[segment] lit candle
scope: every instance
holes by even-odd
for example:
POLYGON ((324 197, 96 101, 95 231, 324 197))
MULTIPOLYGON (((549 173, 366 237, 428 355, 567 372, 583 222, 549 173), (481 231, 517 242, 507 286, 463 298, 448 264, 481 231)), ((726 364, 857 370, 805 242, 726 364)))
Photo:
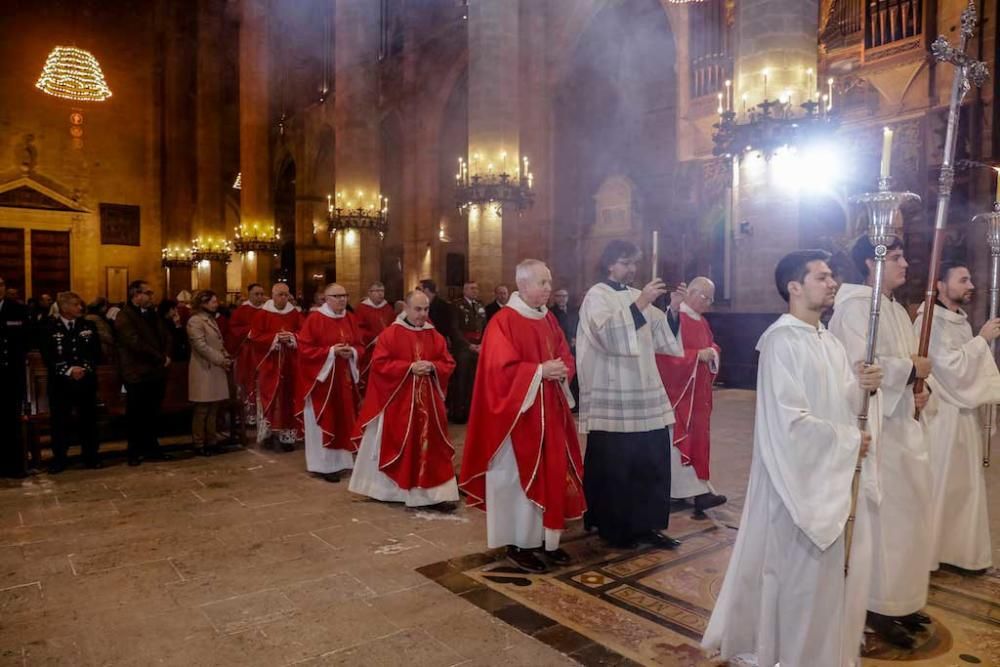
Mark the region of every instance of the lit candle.
POLYGON ((828 84, 828 110, 832 110, 833 100, 834 97, 833 92, 833 87, 834 81, 833 77, 829 77, 827 82, 828 84))
POLYGON ((767 90, 769 70, 766 67, 763 71, 763 95, 765 102, 767 99, 767 90))
POLYGON ((888 179, 890 175, 891 159, 891 152, 893 136, 893 132, 888 126, 883 129, 882 155, 881 160, 880 179, 888 179))
POLYGON ((658 231, 654 230, 652 233, 652 280, 656 280, 658 277, 659 249, 658 236, 658 231))
POLYGON ((717 111, 719 115, 722 115, 723 111, 723 92, 722 94, 721 92, 717 94, 718 104, 717 111))
POLYGON ((997 175, 997 184, 995 198, 995 202, 1000 202, 1000 168, 994 168, 997 175))
POLYGON ((731 87, 732 85, 732 81, 727 79, 725 82, 726 92, 726 102, 725 106, 727 111, 732 111, 732 106, 733 102, 732 97, 732 91, 731 87))

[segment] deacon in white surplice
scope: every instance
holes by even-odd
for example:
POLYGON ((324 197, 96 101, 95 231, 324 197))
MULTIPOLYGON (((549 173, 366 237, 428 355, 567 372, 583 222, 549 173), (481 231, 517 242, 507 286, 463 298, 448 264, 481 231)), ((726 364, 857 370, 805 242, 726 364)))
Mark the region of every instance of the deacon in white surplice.
MULTIPOLYGON (((927 601, 931 558, 931 476, 929 448, 919 421, 914 416, 916 408, 923 409, 929 395, 926 389, 917 397, 913 392, 913 382, 930 374, 930 360, 917 354, 917 342, 907 310, 891 294, 905 283, 907 265, 899 239, 888 248, 884 268, 882 305, 875 358, 885 374, 880 395, 874 399, 870 410, 883 418, 877 455, 881 501, 872 518, 874 560, 868 624, 886 640, 905 649, 915 646, 914 634, 931 621, 921 610, 927 601)), ((852 363, 864 359, 871 297, 874 249, 866 235, 856 241, 852 250, 853 263, 867 281, 864 285, 844 284, 837 293, 830 330, 843 344, 852 363)))
MULTIPOLYGON (((968 268, 964 264, 948 263, 941 266, 929 354, 932 364, 932 394, 923 419, 929 445, 933 485, 932 524, 934 531, 932 569, 943 563, 974 571, 983 570, 992 565, 985 473, 981 462, 985 438, 979 409, 982 405, 1000 403, 1000 375, 989 344, 1000 335, 1000 318, 986 322, 976 337, 962 307, 971 302, 974 288, 968 268)), ((923 317, 922 307, 914 326, 914 331, 919 331, 923 317)))
POLYGON ((859 664, 871 565, 869 510, 877 500, 871 456, 864 460, 848 577, 844 573, 845 528, 850 511, 852 478, 859 455, 867 453, 871 437, 858 429, 856 415, 865 391, 876 391, 882 378, 878 366, 852 368, 842 345, 820 322, 820 316, 832 303, 837 286, 827 262, 830 254, 820 250, 800 250, 781 259, 775 271, 776 287, 790 309, 765 331, 758 343, 759 359, 752 467, 740 528, 722 588, 703 640, 704 648, 720 650, 723 658, 754 653, 759 667, 842 667, 859 664))

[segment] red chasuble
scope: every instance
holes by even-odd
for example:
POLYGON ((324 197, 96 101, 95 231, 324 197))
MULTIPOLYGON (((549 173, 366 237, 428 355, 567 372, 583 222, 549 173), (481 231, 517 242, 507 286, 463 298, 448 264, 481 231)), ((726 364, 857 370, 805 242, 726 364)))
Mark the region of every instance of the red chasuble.
POLYGON ((569 403, 559 382, 541 380, 538 397, 523 414, 521 409, 543 362, 561 357, 573 376, 575 365, 566 340, 554 316, 550 313, 539 319, 532 319, 519 313, 516 306, 500 309, 486 330, 479 359, 463 456, 460 483, 470 506, 486 510, 486 471, 506 438, 510 436, 520 475, 521 485, 527 497, 543 510, 544 528, 561 530, 567 519, 579 518, 586 508, 582 482, 583 466, 575 424, 569 403))
POLYGON ((675 412, 674 437, 673 444, 680 452, 682 464, 693 466, 699 479, 709 480, 710 438, 710 421, 713 401, 712 386, 718 371, 712 372, 708 363, 697 361, 699 349, 712 348, 719 354, 720 349, 714 342, 714 338, 707 320, 703 317, 696 319, 682 309, 680 316, 684 357, 656 354, 656 361, 663 384, 675 412))
POLYGON ((440 486, 455 477, 453 462, 454 449, 447 435, 447 420, 444 401, 448 381, 456 365, 448 351, 445 339, 431 325, 418 331, 399 319, 379 336, 374 347, 371 372, 355 440, 360 441, 362 431, 376 420, 379 415, 383 416, 379 463, 379 469, 404 491, 413 488, 429 489, 440 486), (428 376, 416 376, 410 373, 410 365, 416 361, 427 361, 434 364, 435 372, 428 376))
POLYGON ((261 310, 245 302, 231 314, 225 336, 225 346, 230 355, 235 359, 234 370, 234 380, 243 389, 245 397, 252 397, 255 391, 256 365, 253 352, 253 348, 248 339, 253 318, 261 310))
POLYGON ((272 431, 300 429, 301 425, 295 414, 294 406, 297 368, 297 349, 284 345, 273 346, 277 334, 282 331, 298 333, 302 323, 302 314, 289 304, 284 313, 272 312, 273 306, 269 300, 264 308, 260 309, 253 318, 249 336, 256 361, 258 396, 264 418, 272 431))
POLYGON ((335 356, 332 364, 328 364, 332 345, 347 344, 353 348, 357 359, 363 351, 360 334, 354 316, 346 311, 343 317, 333 317, 331 310, 324 306, 309 314, 298 336, 299 368, 296 415, 302 415, 306 399, 311 401, 316 420, 323 434, 323 447, 356 452, 356 447, 351 438, 354 433, 360 398, 351 366, 351 359, 335 356))
POLYGON ((375 307, 369 299, 365 299, 354 309, 362 339, 362 343, 365 348, 364 354, 359 362, 361 377, 360 383, 363 389, 366 386, 376 339, 381 333, 395 321, 396 315, 392 304, 385 300, 380 307, 375 307))

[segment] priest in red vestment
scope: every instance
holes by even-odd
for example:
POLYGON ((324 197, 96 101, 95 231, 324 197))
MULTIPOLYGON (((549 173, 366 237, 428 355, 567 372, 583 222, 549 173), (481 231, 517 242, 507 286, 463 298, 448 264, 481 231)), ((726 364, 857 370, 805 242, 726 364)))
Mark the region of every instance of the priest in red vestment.
POLYGON ((256 362, 253 352, 253 347, 248 339, 253 318, 261 309, 266 300, 264 288, 259 283, 252 283, 247 288, 248 298, 231 313, 224 337, 226 350, 234 360, 233 375, 239 397, 243 401, 247 423, 252 424, 256 423, 256 362))
POLYGON ((285 451, 292 451, 295 442, 301 438, 301 422, 295 412, 295 400, 297 365, 297 334, 301 327, 303 318, 301 312, 290 303, 290 293, 287 283, 276 283, 272 289, 272 297, 253 318, 249 335, 257 365, 257 443, 268 442, 273 433, 285 451))
POLYGON ((585 510, 581 451, 571 410, 572 404, 568 383, 576 369, 566 339, 554 316, 546 308, 551 291, 551 274, 545 264, 537 260, 524 260, 515 270, 518 290, 492 319, 485 333, 476 376, 459 483, 471 506, 486 510, 488 546, 492 548, 506 546, 508 561, 529 572, 543 572, 550 564, 562 566, 571 562, 569 556, 558 545, 567 520, 580 518, 585 510))
POLYGON ((363 351, 360 332, 353 314, 347 311, 348 295, 343 286, 331 282, 322 293, 325 303, 307 317, 298 336, 299 369, 296 413, 303 418, 307 470, 329 482, 339 482, 341 471, 353 468, 353 453, 356 448, 352 439, 360 403, 358 361, 363 351))
POLYGON ((707 277, 697 277, 688 284, 687 296, 679 305, 684 356, 657 354, 656 361, 663 384, 675 413, 675 419, 671 452, 671 497, 677 502, 686 503, 687 499, 694 498, 694 518, 707 519, 704 510, 726 503, 726 497, 715 493, 710 484, 710 424, 713 401, 712 385, 719 371, 720 349, 716 344, 709 324, 703 316, 714 303, 715 285, 707 277))
POLYGON ((355 313, 365 349, 360 361, 361 376, 360 385, 363 394, 366 387, 376 340, 379 335, 396 320, 396 314, 394 308, 385 298, 385 288, 383 283, 375 282, 368 288, 368 295, 355 309, 355 313))
POLYGON ((406 296, 404 312, 378 338, 374 348, 372 368, 355 439, 361 442, 348 490, 382 501, 403 503, 411 507, 427 507, 442 511, 453 511, 459 497, 453 462, 454 449, 448 437, 444 399, 448 381, 455 367, 444 337, 427 321, 430 301, 422 292, 414 291, 406 296))

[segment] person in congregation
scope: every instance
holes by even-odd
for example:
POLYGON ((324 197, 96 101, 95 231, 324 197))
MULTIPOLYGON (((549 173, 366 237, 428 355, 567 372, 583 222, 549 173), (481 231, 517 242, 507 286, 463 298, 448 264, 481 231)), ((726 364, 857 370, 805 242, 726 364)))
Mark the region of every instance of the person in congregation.
POLYGON ((580 518, 585 510, 583 461, 571 408, 568 381, 574 373, 574 362, 564 335, 546 306, 551 293, 551 273, 543 261, 528 259, 516 267, 517 290, 494 319, 486 335, 477 374, 459 481, 469 505, 486 511, 487 541, 489 548, 506 547, 508 562, 527 572, 545 572, 550 565, 565 566, 572 560, 559 544, 568 521, 580 518))
POLYGON ((256 424, 256 362, 253 345, 249 339, 249 335, 253 319, 263 306, 267 299, 263 286, 258 283, 251 283, 247 288, 247 299, 234 310, 230 316, 226 332, 226 348, 234 364, 233 376, 237 391, 244 404, 248 424, 256 424))
MULTIPOLYGON (((588 510, 584 526, 597 528, 601 536, 612 546, 626 548, 640 542, 667 549, 675 549, 681 542, 662 533, 669 525, 669 504, 671 429, 676 417, 657 371, 655 353, 683 356, 682 329, 674 307, 666 314, 652 305, 669 290, 661 280, 653 279, 640 290, 631 287, 642 252, 630 241, 614 240, 605 245, 598 265, 602 280, 589 289, 580 308, 576 360, 580 384, 579 431, 587 435, 585 488, 588 510)), ((683 283, 671 296, 672 303, 686 297, 683 283)))
POLYGON ((306 463, 307 471, 330 482, 339 482, 342 471, 352 469, 355 446, 353 439, 360 402, 359 385, 359 361, 364 351, 361 334, 355 316, 347 311, 348 293, 344 287, 333 282, 322 290, 325 304, 307 318, 297 336, 298 367, 297 371, 296 412, 304 423, 306 463))
MULTIPOLYGON (((982 406, 1000 403, 1000 375, 990 345, 1000 336, 1000 319, 987 320, 975 337, 963 306, 968 306, 973 299, 975 287, 968 267, 961 262, 947 262, 940 267, 929 352, 932 367, 931 384, 933 389, 922 421, 929 446, 932 477, 932 570, 944 564, 979 574, 984 573, 993 564, 988 512, 988 501, 983 456, 986 444, 979 410, 982 406)), ((922 305, 914 325, 914 333, 920 332, 924 314, 922 305)))
POLYGON ((439 298, 437 285, 432 279, 421 279, 417 289, 425 294, 430 301, 429 320, 436 330, 444 336, 449 344, 450 349, 453 345, 453 323, 454 317, 451 306, 445 299, 439 298))
POLYGON ((406 310, 376 340, 369 383, 359 418, 355 439, 360 445, 349 487, 350 491, 385 502, 400 502, 409 507, 426 507, 442 511, 453 511, 459 496, 453 464, 454 448, 449 439, 444 399, 454 364, 444 339, 427 320, 429 300, 423 293, 415 291, 405 296, 406 310))
POLYGON ((383 331, 395 321, 396 315, 392 306, 385 298, 385 285, 381 282, 374 282, 369 287, 366 298, 355 308, 355 314, 365 350, 360 362, 360 388, 363 394, 367 383, 372 357, 377 338, 383 331))
POLYGON ((79 437, 84 462, 88 468, 100 468, 97 422, 97 367, 101 359, 101 341, 96 327, 83 317, 84 304, 81 298, 74 292, 62 292, 57 295, 56 302, 59 308, 59 318, 49 322, 41 336, 40 349, 48 370, 48 390, 53 458, 48 469, 50 474, 57 474, 65 470, 68 460, 68 450, 72 432, 79 437))
POLYGON ((671 498, 682 501, 693 500, 695 519, 706 519, 705 510, 724 504, 727 497, 715 493, 710 483, 710 426, 713 400, 712 385, 719 371, 721 349, 715 342, 711 328, 704 315, 714 303, 715 284, 708 277, 696 277, 689 284, 686 298, 679 304, 684 352, 682 357, 657 354, 656 359, 658 370, 669 399, 674 408, 676 420, 674 426, 671 453, 671 498))
POLYGON ((215 317, 220 304, 216 293, 210 290, 203 290, 196 293, 191 302, 192 312, 186 324, 186 331, 191 347, 191 356, 188 368, 188 398, 194 405, 192 420, 192 438, 195 448, 204 456, 209 456, 217 451, 217 423, 219 406, 230 398, 229 372, 232 366, 232 360, 225 348, 223 336, 215 317))
MULTIPOLYGON (((883 293, 876 348, 876 362, 885 371, 880 394, 872 400, 871 411, 882 419, 878 443, 878 482, 881 495, 880 503, 873 508, 871 520, 874 536, 874 567, 869 604, 868 625, 886 641, 909 650, 916 645, 915 635, 932 621, 922 610, 927 602, 932 551, 932 477, 929 447, 920 423, 915 417, 915 411, 923 409, 929 397, 928 388, 915 395, 913 389, 916 378, 927 378, 931 370, 931 360, 918 354, 918 344, 908 312, 892 293, 905 285, 908 266, 901 241, 897 238, 887 249, 883 275, 883 293)), ((865 284, 843 284, 837 293, 829 330, 843 344, 852 363, 865 359, 873 280, 875 248, 865 234, 854 243, 850 254, 855 266, 865 280, 865 284)))
POLYGON ((5 282, 4 278, 0 276, 0 433, 9 434, 0 441, 0 477, 22 478, 28 475, 23 443, 20 438, 12 435, 19 433, 20 426, 19 421, 26 395, 26 362, 27 342, 30 332, 30 322, 27 308, 9 295, 11 290, 5 282))
POLYGON ((449 386, 447 401, 449 421, 456 424, 463 424, 467 422, 485 322, 485 309, 478 299, 479 287, 475 281, 466 281, 463 287, 463 296, 452 303, 452 311, 455 318, 453 322, 453 336, 451 349, 456 365, 455 371, 449 386))
POLYGON ((304 316, 290 301, 290 290, 286 283, 278 282, 272 288, 272 296, 255 315, 248 335, 256 361, 257 385, 257 442, 274 445, 274 439, 286 453, 294 450, 294 445, 302 436, 302 423, 295 411, 298 366, 297 335, 303 324, 304 316))
POLYGON ((126 413, 129 466, 138 466, 147 458, 153 460, 166 460, 172 458, 161 449, 158 439, 161 406, 165 395, 168 368, 172 362, 170 355, 171 339, 164 322, 153 306, 154 292, 145 280, 135 280, 128 287, 128 301, 114 320, 118 350, 118 358, 126 393, 126 413))
POLYGON ((99 297, 87 305, 85 319, 91 322, 97 329, 101 345, 101 354, 102 362, 106 364, 115 363, 115 343, 114 332, 111 322, 106 318, 110 303, 103 297, 99 297))
POLYGON ((883 376, 878 365, 851 364, 844 346, 826 331, 820 317, 833 303, 837 285, 828 263, 831 255, 821 250, 799 250, 786 255, 775 268, 775 286, 789 309, 763 333, 757 344, 759 356, 752 462, 742 518, 723 583, 701 644, 707 649, 720 651, 724 660, 753 653, 755 661, 743 660, 743 664, 821 667, 859 667, 873 551, 869 520, 877 499, 875 468, 868 450, 873 437, 858 428, 857 412, 863 392, 876 392, 883 376), (860 457, 864 457, 856 515, 850 524, 852 478, 860 457), (845 575, 846 526, 854 525, 849 566, 845 575))
POLYGON ((485 314, 484 329, 491 319, 494 316, 506 305, 509 299, 510 292, 508 286, 504 284, 499 284, 494 289, 494 300, 485 307, 485 314))
MULTIPOLYGON (((569 344, 571 354, 576 358, 576 339, 579 320, 579 310, 569 308, 569 292, 565 289, 558 289, 553 293, 551 310, 556 318, 569 344)), ((570 389, 575 402, 579 403, 579 377, 575 375, 570 383, 570 389)))

